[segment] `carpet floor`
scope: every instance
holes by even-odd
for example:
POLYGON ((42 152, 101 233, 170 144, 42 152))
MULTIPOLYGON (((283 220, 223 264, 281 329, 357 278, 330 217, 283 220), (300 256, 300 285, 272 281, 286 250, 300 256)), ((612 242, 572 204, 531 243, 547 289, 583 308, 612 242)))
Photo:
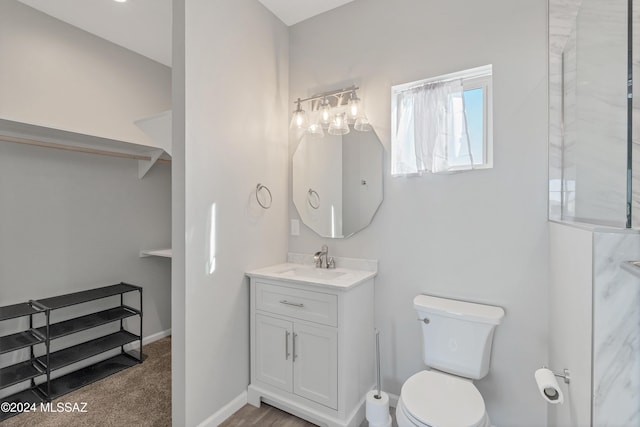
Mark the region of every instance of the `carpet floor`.
POLYGON ((143 353, 146 357, 143 363, 120 372, 61 397, 53 402, 54 408, 58 402, 69 403, 87 402, 86 413, 70 412, 49 413, 45 412, 22 413, 0 423, 1 427, 93 427, 97 426, 112 427, 120 426, 159 427, 171 426, 171 338, 168 337, 144 346, 143 353))

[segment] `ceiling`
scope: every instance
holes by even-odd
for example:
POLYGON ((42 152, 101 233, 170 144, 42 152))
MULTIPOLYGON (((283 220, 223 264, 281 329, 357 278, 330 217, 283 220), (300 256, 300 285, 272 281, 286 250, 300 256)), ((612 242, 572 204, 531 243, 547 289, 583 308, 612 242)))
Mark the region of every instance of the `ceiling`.
POLYGON ((351 2, 355 0, 258 0, 287 25, 290 26, 309 18, 351 2))
POLYGON ((168 66, 171 66, 171 46, 172 0, 130 0, 125 3, 119 3, 112 0, 18 0, 23 3, 61 20, 168 66))
MULTIPOLYGON (((132 0, 122 3, 111 0, 18 0, 23 3, 58 19, 168 66, 171 66, 171 52, 172 0, 132 0)), ((354 0, 258 0, 287 25, 292 25, 316 15, 348 3, 354 0)))

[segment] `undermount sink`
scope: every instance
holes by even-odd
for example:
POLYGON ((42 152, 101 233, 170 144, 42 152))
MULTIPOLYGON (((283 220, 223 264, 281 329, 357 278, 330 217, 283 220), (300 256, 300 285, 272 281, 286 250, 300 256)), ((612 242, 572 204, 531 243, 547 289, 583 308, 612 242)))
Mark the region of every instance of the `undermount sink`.
POLYGON ((296 267, 298 268, 287 269, 279 273, 286 276, 292 276, 304 278, 318 279, 327 279, 329 280, 337 278, 347 273, 318 268, 310 267, 296 267))

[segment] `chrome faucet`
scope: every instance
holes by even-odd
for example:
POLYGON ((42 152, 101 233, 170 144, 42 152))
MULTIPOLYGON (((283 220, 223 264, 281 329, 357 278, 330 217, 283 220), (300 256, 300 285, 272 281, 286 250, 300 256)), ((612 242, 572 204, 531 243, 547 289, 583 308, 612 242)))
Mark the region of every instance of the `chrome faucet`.
POLYGON ((323 245, 320 251, 314 254, 315 268, 335 268, 335 262, 333 258, 328 256, 328 249, 327 245, 323 245))

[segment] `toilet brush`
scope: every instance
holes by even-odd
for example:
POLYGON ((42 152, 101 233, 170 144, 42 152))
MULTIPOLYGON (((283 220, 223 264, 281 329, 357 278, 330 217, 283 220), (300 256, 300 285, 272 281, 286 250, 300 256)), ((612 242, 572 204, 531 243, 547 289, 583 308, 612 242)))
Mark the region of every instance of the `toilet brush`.
POLYGON ((379 332, 376 328, 375 332, 376 342, 376 389, 367 393, 366 400, 366 417, 370 427, 391 427, 392 418, 389 414, 389 399, 388 394, 381 391, 380 358, 379 332))

